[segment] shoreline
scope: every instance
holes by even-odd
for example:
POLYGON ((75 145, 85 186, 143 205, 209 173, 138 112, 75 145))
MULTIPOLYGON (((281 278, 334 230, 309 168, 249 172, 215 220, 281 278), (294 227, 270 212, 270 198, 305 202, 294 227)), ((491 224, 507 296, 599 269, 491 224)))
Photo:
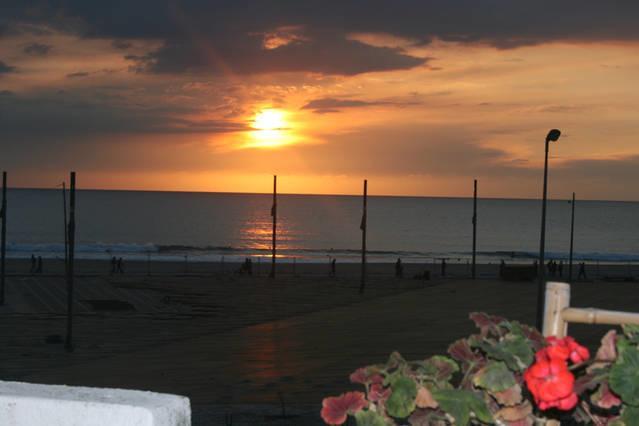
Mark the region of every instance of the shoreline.
MULTIPOLYGON (((98 260, 76 259, 74 265, 75 276, 84 276, 208 276, 238 275, 242 261, 206 262, 153 260, 128 260, 124 257, 123 264, 124 273, 112 272, 111 259, 98 260)), ((442 278, 471 278, 471 263, 447 261, 444 275, 442 275, 442 265, 440 261, 416 263, 403 262, 404 279, 423 279, 424 272, 428 272, 431 279, 442 278)), ((64 259, 43 259, 43 272, 39 273, 31 271, 31 260, 27 259, 6 259, 6 276, 64 276, 64 259)), ((284 276, 331 276, 331 268, 328 261, 321 263, 293 262, 285 258, 276 261, 276 272, 284 276)), ((620 264, 590 263, 586 262, 587 279, 601 279, 607 276, 628 277, 639 277, 639 264, 629 263, 620 264)), ((366 265, 367 276, 395 277, 395 262, 370 262, 366 265)), ((361 277, 361 263, 349 262, 341 262, 337 260, 336 267, 336 277, 361 277)), ((476 275, 478 279, 499 278, 500 263, 476 263, 476 275)), ((271 258, 252 262, 253 277, 267 276, 271 269, 271 258)), ((564 262, 562 275, 557 274, 553 276, 547 273, 547 280, 567 280, 569 265, 564 262)), ((506 262, 506 266, 531 267, 533 262, 506 262)), ((573 264, 573 278, 577 278, 580 262, 576 260, 573 264)))

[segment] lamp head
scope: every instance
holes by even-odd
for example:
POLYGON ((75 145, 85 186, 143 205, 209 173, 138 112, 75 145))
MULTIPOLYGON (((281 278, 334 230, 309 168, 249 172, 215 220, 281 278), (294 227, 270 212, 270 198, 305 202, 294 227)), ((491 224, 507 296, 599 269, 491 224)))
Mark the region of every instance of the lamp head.
POLYGON ((561 134, 561 131, 557 129, 554 129, 550 130, 546 138, 547 143, 549 141, 554 142, 558 140, 561 134))

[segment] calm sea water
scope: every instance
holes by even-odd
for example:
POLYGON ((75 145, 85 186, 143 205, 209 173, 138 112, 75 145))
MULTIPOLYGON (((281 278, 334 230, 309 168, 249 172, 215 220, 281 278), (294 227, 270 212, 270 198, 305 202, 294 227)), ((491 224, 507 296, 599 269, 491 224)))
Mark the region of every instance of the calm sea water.
MULTIPOLYGON (((182 260, 186 254, 193 261, 218 261, 221 257, 242 259, 247 256, 268 256, 271 245, 271 195, 252 194, 190 193, 81 190, 77 194, 77 256, 81 258, 105 258, 113 256, 182 260)), ((369 197, 368 222, 368 246, 370 261, 393 261, 399 256, 410 262, 423 262, 442 257, 463 261, 470 257, 472 237, 472 199, 457 198, 391 197, 369 197)), ((325 262, 331 255, 342 261, 356 261, 361 243, 360 225, 362 210, 361 196, 280 195, 278 205, 278 248, 283 256, 309 262, 325 262)), ((639 262, 639 202, 578 201, 576 205, 575 238, 576 258, 615 262, 639 262)), ((537 200, 480 199, 478 205, 478 249, 480 261, 494 261, 503 258, 533 259, 538 252, 541 202, 537 200)), ((34 254, 46 257, 61 257, 63 252, 63 204, 61 190, 9 189, 8 225, 9 257, 25 257, 34 254)), ((548 206, 547 239, 547 257, 557 258, 568 257, 571 205, 568 200, 552 200, 548 206)))

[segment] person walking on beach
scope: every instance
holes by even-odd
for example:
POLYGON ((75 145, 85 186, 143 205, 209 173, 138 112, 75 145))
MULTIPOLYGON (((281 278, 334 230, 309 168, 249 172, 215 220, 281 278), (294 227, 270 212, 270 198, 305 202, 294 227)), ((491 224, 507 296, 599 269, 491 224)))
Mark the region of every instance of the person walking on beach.
POLYGON ((558 274, 561 279, 563 275, 563 262, 564 261, 560 260, 558 266, 558 274))
POLYGON ((43 273, 43 261, 41 256, 38 256, 37 261, 37 267, 36 272, 40 274, 43 273))
POLYGON ((578 280, 581 280, 583 276, 583 280, 585 280, 587 279, 586 275, 585 266, 585 262, 581 262, 579 265, 578 280))
POLYGON ((502 259, 500 263, 499 270, 499 277, 502 278, 503 278, 505 266, 506 266, 505 261, 502 259))
POLYGON ((442 277, 445 277, 446 275, 446 259, 444 258, 442 258, 441 267, 441 273, 442 277))
POLYGON ((30 271, 31 273, 35 273, 37 269, 37 265, 36 264, 37 262, 35 257, 33 253, 31 256, 31 264, 30 271))
POLYGON ((333 258, 330 263, 330 275, 331 277, 335 277, 336 275, 336 258, 333 258))
POLYGON ((403 266, 400 258, 398 258, 395 264, 395 277, 398 278, 403 278, 403 266))
POLYGON ((111 260, 111 274, 112 274, 116 273, 117 269, 117 260, 115 256, 113 256, 111 260))
POLYGON ((117 261, 117 269, 118 273, 122 274, 124 273, 123 264, 123 259, 121 256, 117 261))

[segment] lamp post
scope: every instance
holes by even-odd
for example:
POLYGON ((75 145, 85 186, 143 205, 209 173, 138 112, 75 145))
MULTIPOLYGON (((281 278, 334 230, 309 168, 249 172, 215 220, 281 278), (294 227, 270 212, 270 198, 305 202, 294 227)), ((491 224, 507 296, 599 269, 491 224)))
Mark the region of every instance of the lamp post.
POLYGON ((557 141, 562 133, 557 129, 551 129, 546 137, 545 144, 545 152, 544 173, 543 188, 542 209, 541 226, 540 247, 538 271, 537 314, 536 323, 537 328, 541 331, 543 324, 543 319, 545 288, 545 232, 546 214, 547 192, 548 157, 549 149, 549 143, 557 141))

